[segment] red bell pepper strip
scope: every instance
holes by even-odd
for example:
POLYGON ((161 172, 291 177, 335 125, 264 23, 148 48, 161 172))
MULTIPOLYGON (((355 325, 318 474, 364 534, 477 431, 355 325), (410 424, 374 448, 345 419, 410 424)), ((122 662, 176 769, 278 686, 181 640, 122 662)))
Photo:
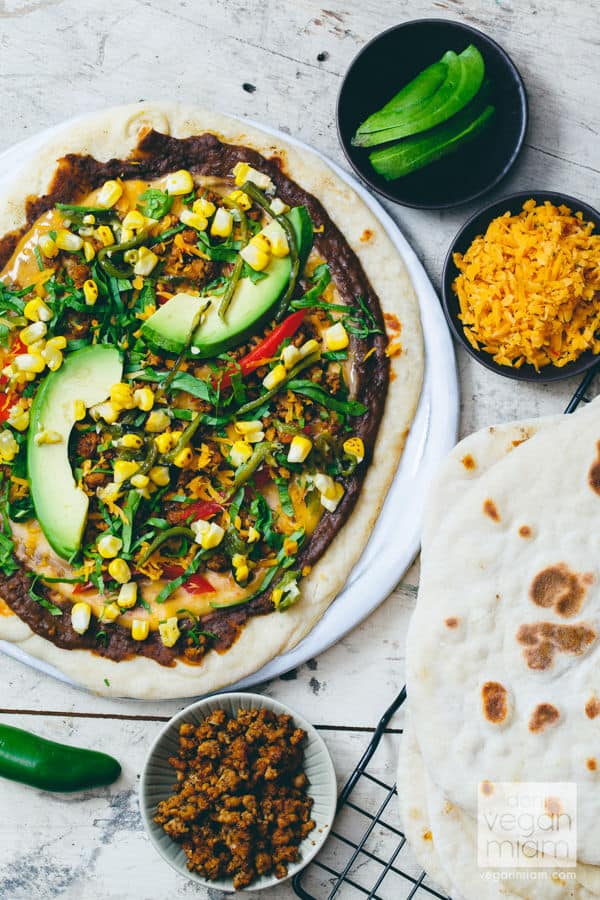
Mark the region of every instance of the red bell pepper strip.
POLYGON ((192 594, 215 593, 215 588, 201 573, 195 573, 181 586, 187 591, 192 594))
POLYGON ((77 583, 74 587, 72 592, 74 595, 83 593, 88 591, 94 588, 93 582, 88 581, 84 583, 77 583))
MULTIPOLYGON (((187 581, 183 583, 182 587, 190 593, 196 594, 216 592, 214 587, 201 573, 197 573, 189 577, 187 581)), ((162 574, 165 578, 171 580, 180 577, 184 572, 184 568, 177 565, 164 565, 162 574)))
POLYGON ((232 369, 223 376, 220 384, 223 389, 231 385, 231 376, 237 372, 245 376, 268 362, 276 353, 281 344, 285 339, 290 338, 298 331, 309 309, 301 309, 291 314, 279 325, 258 345, 238 362, 239 369, 232 369))
POLYGON ((222 505, 215 501, 199 501, 189 505, 189 506, 184 507, 187 519, 191 516, 193 517, 192 521, 196 521, 200 519, 208 519, 222 511, 223 507, 222 505))
MULTIPOLYGON (((3 392, 0 395, 0 423, 5 422, 9 417, 12 406, 14 405, 15 399, 14 395, 3 392)), ((4 385, 0 385, 1 388, 4 385)))

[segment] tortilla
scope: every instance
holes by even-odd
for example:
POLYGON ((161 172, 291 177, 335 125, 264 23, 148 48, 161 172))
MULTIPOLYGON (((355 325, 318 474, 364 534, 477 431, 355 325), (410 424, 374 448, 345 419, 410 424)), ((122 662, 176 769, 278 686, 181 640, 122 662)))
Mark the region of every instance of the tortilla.
POLYGON ((428 773, 449 803, 469 816, 475 816, 477 785, 482 781, 573 781, 579 785, 578 859, 595 866, 600 860, 595 828, 600 808, 600 795, 596 788, 598 664, 598 623, 600 598, 595 543, 600 517, 600 498, 597 492, 598 424, 599 401, 572 416, 555 420, 475 479, 450 508, 446 508, 444 491, 432 495, 428 516, 438 524, 424 551, 420 594, 408 635, 407 681, 414 727, 428 773))
MULTIPOLYGON (((433 773, 427 771, 416 737, 410 713, 411 700, 402 742, 397 781, 401 816, 404 830, 412 850, 429 875, 451 896, 487 900, 498 897, 557 898, 597 896, 600 885, 598 867, 578 863, 576 883, 558 878, 525 883, 516 879, 508 881, 482 879, 477 863, 475 822, 468 814, 448 800, 437 785, 433 773)), ((425 526, 424 549, 426 555, 442 510, 446 514, 457 504, 468 486, 482 478, 502 459, 536 434, 545 432, 566 421, 562 415, 489 427, 471 435, 456 446, 439 471, 431 491, 432 500, 428 506, 425 526)), ((420 594, 419 603, 426 601, 420 594)))
MULTIPOLYGON (((404 730, 402 756, 402 763, 409 772, 413 786, 410 790, 410 807, 400 793, 401 808, 404 828, 413 849, 422 852, 418 861, 429 864, 425 868, 433 879, 452 897, 464 900, 492 900, 521 897, 525 900, 587 900, 598 895, 598 868, 585 865, 576 866, 576 878, 568 881, 557 872, 546 870, 548 877, 535 880, 519 880, 522 870, 493 869, 484 871, 477 866, 477 842, 476 823, 472 818, 448 801, 427 773, 409 720, 404 730), (428 838, 429 851, 424 859, 423 852, 424 843, 411 825, 411 821, 420 821, 428 838)), ((535 860, 531 860, 531 868, 536 869, 535 860)))
POLYGON ((417 300, 402 261, 383 229, 354 191, 339 179, 318 156, 288 146, 237 120, 180 106, 147 103, 100 112, 77 122, 52 139, 15 179, 13 190, 0 203, 0 234, 23 227, 26 197, 43 195, 48 189, 57 159, 69 153, 91 155, 100 161, 126 157, 136 145, 141 131, 151 129, 180 138, 209 131, 224 141, 252 148, 268 157, 277 157, 290 177, 321 202, 333 220, 338 222, 380 301, 382 310, 401 331, 401 353, 390 358, 391 378, 372 460, 351 516, 333 539, 326 552, 303 581, 301 600, 283 614, 254 617, 245 624, 237 640, 225 653, 209 652, 198 667, 176 660, 171 666, 159 666, 153 660, 137 656, 116 662, 88 650, 68 650, 34 632, 4 604, 0 618, 0 638, 18 643, 26 653, 48 662, 84 686, 106 695, 156 699, 204 694, 239 680, 297 644, 314 626, 342 588, 348 574, 362 552, 394 474, 418 403, 423 373, 423 352, 417 300))

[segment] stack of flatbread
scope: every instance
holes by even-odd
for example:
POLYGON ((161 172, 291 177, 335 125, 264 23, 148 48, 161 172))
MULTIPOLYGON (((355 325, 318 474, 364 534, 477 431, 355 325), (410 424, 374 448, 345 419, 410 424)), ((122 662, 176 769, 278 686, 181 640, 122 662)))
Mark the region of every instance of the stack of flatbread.
POLYGON ((398 781, 404 830, 420 863, 434 881, 452 897, 473 900, 502 897, 542 900, 600 897, 600 473, 600 399, 575 414, 486 428, 460 443, 445 462, 430 495, 423 538, 421 587, 407 642, 408 714, 398 781), (577 867, 572 869, 542 868, 543 853, 530 863, 542 877, 523 881, 515 871, 480 869, 477 852, 478 791, 502 782, 571 783, 577 784, 577 867))

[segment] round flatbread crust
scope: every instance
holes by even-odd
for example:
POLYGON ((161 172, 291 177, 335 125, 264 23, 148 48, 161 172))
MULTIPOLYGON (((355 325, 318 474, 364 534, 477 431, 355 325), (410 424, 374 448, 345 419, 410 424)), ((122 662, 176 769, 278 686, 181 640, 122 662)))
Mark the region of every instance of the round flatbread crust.
POLYGON ((424 355, 418 301, 404 263, 382 226, 361 199, 318 155, 292 146, 234 118, 186 106, 145 103, 99 111, 68 125, 16 176, 13 189, 0 200, 0 235, 23 226, 25 218, 24 206, 27 196, 46 194, 58 159, 68 153, 89 154, 102 161, 127 157, 137 143, 140 131, 150 128, 181 138, 209 131, 224 141, 251 147, 268 157, 278 155, 287 174, 320 200, 356 254, 380 300, 382 310, 400 320, 402 353, 391 358, 391 381, 373 458, 354 510, 325 553, 302 583, 302 599, 285 613, 251 618, 232 647, 224 653, 209 652, 198 667, 178 661, 172 668, 141 657, 115 662, 83 650, 64 650, 34 633, 14 615, 0 615, 0 638, 17 643, 25 652, 54 666, 82 686, 104 695, 156 700, 198 695, 214 691, 248 676, 275 657, 291 649, 310 632, 342 588, 366 544, 396 470, 420 397, 424 367, 424 355))

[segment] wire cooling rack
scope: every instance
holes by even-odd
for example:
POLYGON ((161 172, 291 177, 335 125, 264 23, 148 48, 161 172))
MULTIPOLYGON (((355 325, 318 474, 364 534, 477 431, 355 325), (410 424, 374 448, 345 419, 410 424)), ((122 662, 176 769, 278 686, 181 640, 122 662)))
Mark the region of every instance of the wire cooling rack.
MULTIPOLYGON (((392 718, 406 700, 405 686, 382 716, 363 755, 340 793, 334 826, 323 849, 312 862, 293 879, 294 892, 303 900, 411 900, 448 900, 416 863, 399 825, 395 799, 397 794, 396 785, 390 785, 369 771, 369 767, 392 718), (323 883, 327 885, 328 894, 323 893, 323 883), (321 890, 319 895, 310 890, 321 890)), ((600 369, 600 362, 587 372, 566 407, 565 414, 573 413, 582 402, 589 402, 588 392, 600 369)))

